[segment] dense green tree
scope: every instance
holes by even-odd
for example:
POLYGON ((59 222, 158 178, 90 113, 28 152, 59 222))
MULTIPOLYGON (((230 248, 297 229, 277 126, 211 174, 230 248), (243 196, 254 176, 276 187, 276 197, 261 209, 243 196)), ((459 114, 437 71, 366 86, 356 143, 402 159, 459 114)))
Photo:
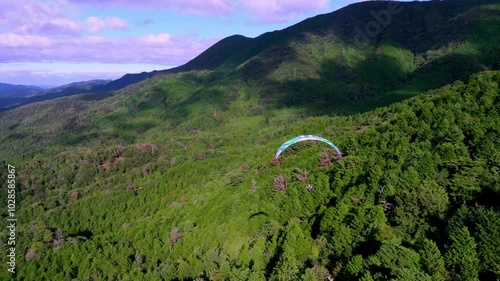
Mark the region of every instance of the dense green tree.
POLYGON ((355 255, 350 259, 345 268, 346 272, 346 274, 352 278, 354 278, 360 275, 363 271, 364 266, 363 261, 363 259, 361 255, 355 255))
POLYGON ((445 281, 446 272, 444 260, 435 242, 431 240, 427 239, 423 239, 419 244, 420 263, 424 271, 431 276, 433 280, 438 281, 445 281))
POLYGON ((497 237, 500 232, 500 213, 491 209, 480 208, 475 211, 476 223, 476 233, 478 248, 478 255, 480 262, 481 271, 490 271, 500 277, 500 239, 497 237))
POLYGON ((403 246, 399 243, 395 241, 383 241, 379 249, 375 255, 369 257, 369 264, 373 265, 383 270, 389 270, 390 274, 394 277, 398 275, 400 270, 406 268, 413 271, 418 271, 419 267, 420 269, 419 262, 420 258, 419 254, 412 250, 403 246))
POLYGON ((413 268, 402 268, 395 271, 396 278, 391 280, 410 281, 414 280, 417 281, 431 281, 434 279, 433 278, 425 273, 417 269, 413 268))
POLYGON ((395 197, 395 207, 394 211, 395 215, 394 219, 404 233, 409 234, 412 238, 417 239, 422 238, 426 235, 426 231, 433 230, 434 227, 431 223, 442 220, 448 207, 448 199, 446 190, 434 182, 432 181, 424 181, 423 183, 410 190, 404 190, 395 197))
POLYGON ((271 280, 285 281, 290 280, 295 280, 298 278, 299 270, 299 264, 297 260, 294 256, 293 253, 289 253, 286 249, 282 255, 281 255, 277 265, 273 272, 273 275, 271 276, 271 280))
POLYGON ((453 229, 449 236, 449 242, 447 245, 445 255, 445 262, 450 271, 453 280, 478 280, 479 265, 479 261, 476 250, 476 243, 473 237, 471 237, 469 230, 465 227, 453 229))

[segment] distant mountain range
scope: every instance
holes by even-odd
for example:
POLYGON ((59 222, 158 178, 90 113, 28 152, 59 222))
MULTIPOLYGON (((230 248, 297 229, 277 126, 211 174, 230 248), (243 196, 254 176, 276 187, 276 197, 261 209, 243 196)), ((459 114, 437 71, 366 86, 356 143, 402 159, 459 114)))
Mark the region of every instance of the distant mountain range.
POLYGON ((92 92, 95 87, 101 86, 109 83, 113 80, 90 80, 88 81, 76 82, 60 86, 49 88, 45 88, 38 86, 16 85, 0 83, 0 111, 14 108, 23 105, 35 102, 83 93, 87 93, 92 92))
POLYGON ((115 80, 102 80, 98 79, 72 83, 51 88, 44 88, 36 86, 15 85, 0 83, 0 112, 20 106, 36 102, 72 95, 90 93, 105 93, 121 89, 127 86, 141 81, 154 76, 160 73, 173 72, 177 72, 181 70, 181 68, 172 68, 174 69, 159 71, 145 72, 134 74, 126 74, 120 78, 115 80))
POLYGON ((3 83, 0 83, 0 98, 5 97, 28 97, 41 91, 43 88, 37 86, 19 85, 15 85, 3 83))

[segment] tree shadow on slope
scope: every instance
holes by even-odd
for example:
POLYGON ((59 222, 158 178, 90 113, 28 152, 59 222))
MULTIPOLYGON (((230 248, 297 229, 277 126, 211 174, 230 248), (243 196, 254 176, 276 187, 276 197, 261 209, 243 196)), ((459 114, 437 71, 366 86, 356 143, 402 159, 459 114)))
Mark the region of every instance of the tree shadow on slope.
POLYGON ((435 59, 410 73, 405 72, 403 65, 396 60, 384 54, 374 56, 353 68, 344 63, 342 57, 326 60, 320 65, 319 74, 319 79, 301 78, 284 82, 278 82, 267 79, 266 83, 273 90, 261 95, 261 99, 268 99, 269 92, 275 92, 274 106, 278 108, 283 107, 292 107, 304 109, 311 115, 347 115, 365 112, 413 97, 426 91, 441 87, 459 80, 466 82, 470 75, 483 69, 480 62, 474 57, 456 53, 452 53, 435 59))
POLYGON ((357 113, 367 111, 380 106, 376 101, 385 93, 395 89, 406 81, 402 66, 396 61, 385 55, 381 55, 367 60, 355 68, 351 68, 343 62, 344 58, 340 57, 323 61, 320 66, 319 72, 319 79, 310 79, 301 78, 280 83, 268 80, 267 83, 278 92, 283 92, 276 101, 277 106, 305 108, 311 115, 322 114, 333 114, 340 115, 357 113))
POLYGON ((408 83, 404 88, 412 88, 419 92, 423 92, 440 87, 458 80, 465 82, 474 73, 484 70, 477 58, 459 53, 455 53, 451 54, 445 55, 427 63, 410 74, 408 83))

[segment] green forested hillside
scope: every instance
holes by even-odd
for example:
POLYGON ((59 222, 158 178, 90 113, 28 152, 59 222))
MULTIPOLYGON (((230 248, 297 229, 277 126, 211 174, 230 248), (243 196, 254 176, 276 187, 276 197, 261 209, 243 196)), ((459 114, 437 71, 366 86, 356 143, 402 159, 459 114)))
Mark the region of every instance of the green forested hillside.
POLYGON ((498 69, 500 60, 500 2, 487 0, 459 1, 398 2, 398 13, 390 15, 390 22, 375 36, 365 35, 365 39, 355 39, 360 31, 366 33, 366 28, 377 22, 373 14, 388 13, 389 1, 373 1, 354 4, 334 12, 309 19, 283 30, 266 33, 254 39, 238 36, 232 36, 222 40, 183 66, 157 73, 151 78, 114 92, 88 94, 36 103, 0 113, 0 156, 5 158, 27 153, 28 158, 40 148, 61 151, 66 147, 90 142, 109 143, 133 144, 138 141, 149 141, 154 127, 162 132, 153 133, 163 137, 164 131, 176 130, 184 135, 185 130, 212 129, 237 116, 257 117, 265 114, 267 119, 283 109, 292 109, 304 116, 349 115, 383 107, 459 80, 465 82, 470 75, 479 71, 498 69))
POLYGON ((199 278, 209 280, 323 280, 329 275, 339 280, 471 280, 475 279, 490 280, 499 274, 499 241, 500 213, 498 209, 500 175, 499 126, 500 119, 499 72, 485 72, 473 76, 467 84, 459 82, 415 98, 367 113, 344 117, 302 117, 291 109, 271 117, 241 117, 237 119, 211 122, 227 122, 217 129, 193 131, 183 136, 159 138, 154 142, 130 145, 110 145, 68 150, 53 157, 38 157, 29 161, 13 160, 18 169, 19 195, 22 199, 19 209, 19 280, 161 280, 183 280, 199 278), (334 140, 344 153, 342 161, 329 158, 321 145, 312 143, 297 145, 286 151, 279 162, 271 160, 275 150, 289 135, 314 132, 334 140), (307 183, 314 185, 311 193, 304 190, 307 183))
MULTIPOLYGON (((253 39, 236 36, 225 39, 185 65, 114 92, 82 95, 31 104, 0 113, 0 179, 7 187, 7 165, 16 166, 17 280, 327 280, 327 276, 339 280, 495 280, 500 278, 500 142, 499 1, 457 1, 402 2, 403 8, 377 37, 370 38, 361 46, 352 40, 355 27, 363 27, 374 18, 369 12, 386 9, 388 1, 374 1, 353 5, 253 39), (339 159, 321 143, 305 142, 293 145, 274 160, 275 151, 286 139, 301 134, 317 134, 333 141, 344 154, 339 159)), ((7 188, 0 189, 0 252, 4 258, 9 251, 7 221, 7 188)), ((9 280, 8 264, 1 262, 0 280, 9 280)))

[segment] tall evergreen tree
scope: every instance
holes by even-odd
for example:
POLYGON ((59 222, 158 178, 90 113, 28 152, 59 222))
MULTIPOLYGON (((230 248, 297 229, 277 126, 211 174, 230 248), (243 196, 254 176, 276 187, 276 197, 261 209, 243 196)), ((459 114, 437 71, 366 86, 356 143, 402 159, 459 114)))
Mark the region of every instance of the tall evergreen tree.
POLYGON ((438 281, 445 281, 446 271, 444 261, 442 256, 435 242, 428 239, 424 239, 419 248, 420 260, 422 267, 426 273, 432 276, 433 280, 438 281))
POLYGON ((478 280, 479 265, 479 261, 476 250, 476 243, 473 237, 472 238, 467 227, 455 228, 449 235, 449 243, 446 247, 445 260, 446 265, 449 270, 453 280, 464 281, 469 281, 478 280))

